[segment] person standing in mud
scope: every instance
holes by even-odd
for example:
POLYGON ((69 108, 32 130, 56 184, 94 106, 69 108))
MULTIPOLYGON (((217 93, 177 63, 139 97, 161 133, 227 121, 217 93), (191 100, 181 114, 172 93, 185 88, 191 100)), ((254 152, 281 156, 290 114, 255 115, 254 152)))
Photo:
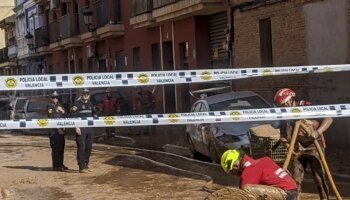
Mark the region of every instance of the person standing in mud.
POLYGON ((155 104, 155 99, 153 94, 151 91, 142 89, 143 88, 139 87, 136 90, 136 96, 134 97, 133 106, 133 112, 139 114, 152 114, 154 110, 155 104))
MULTIPOLYGON (((103 99, 102 105, 100 106, 103 116, 116 116, 114 115, 120 114, 120 107, 117 98, 113 96, 113 93, 111 88, 107 88, 106 91, 106 95, 103 99)), ((105 130, 107 134, 108 138, 116 136, 115 135, 115 127, 106 127, 105 130)))
MULTIPOLYGON (((136 96, 134 97, 133 106, 133 113, 136 114, 153 114, 153 113, 155 106, 155 99, 153 94, 151 91, 142 89, 143 88, 139 87, 136 90, 136 96)), ((142 127, 138 127, 137 130, 138 133, 148 134, 151 132, 152 128, 153 127, 147 126, 149 127, 144 126, 142 127)))
MULTIPOLYGON (((90 171, 89 164, 92 147, 94 131, 92 127, 87 127, 83 128, 77 127, 75 129, 76 136, 77 150, 77 159, 80 173, 86 173, 90 171)), ((90 117, 95 117, 97 116, 92 103, 90 100, 90 94, 89 90, 85 88, 81 93, 80 97, 76 100, 75 105, 72 106, 71 111, 71 116, 74 117, 79 117, 83 118, 90 117)))
POLYGON ((255 160, 250 157, 243 152, 243 151, 232 149, 224 152, 221 157, 221 166, 224 171, 231 174, 240 176, 240 189, 244 190, 253 195, 259 199, 274 199, 297 200, 298 195, 297 184, 289 174, 281 168, 269 157, 265 157, 255 160))
MULTIPOLYGON (((65 130, 61 128, 56 128, 58 129, 50 129, 49 131, 50 145, 52 149, 52 154, 51 152, 53 169, 55 171, 61 171, 68 170, 68 167, 67 167, 63 164, 64 160, 65 137, 65 130)), ((47 105, 47 110, 48 118, 63 118, 67 115, 66 114, 65 110, 58 100, 59 95, 55 90, 50 96, 50 101, 51 103, 47 105)))
MULTIPOLYGON (((312 137, 298 136, 295 150, 298 154, 291 159, 290 167, 289 168, 291 172, 293 177, 296 181, 298 185, 299 195, 301 191, 301 185, 303 181, 305 171, 308 165, 310 165, 314 180, 317 185, 318 190, 320 199, 329 199, 329 190, 326 182, 325 173, 321 162, 320 157, 315 146, 313 142, 315 138, 319 141, 321 148, 325 149, 326 145, 325 140, 323 135, 327 129, 332 125, 333 119, 331 118, 326 118, 322 120, 303 120, 302 122, 309 127, 312 132, 312 137)), ((308 106, 312 105, 311 102, 305 101, 304 100, 298 101, 295 100, 296 93, 292 90, 288 88, 283 88, 278 90, 274 98, 276 105, 282 107, 308 106)), ((281 122, 281 138, 280 140, 282 144, 287 145, 290 141, 294 125, 296 120, 289 120, 281 122)))

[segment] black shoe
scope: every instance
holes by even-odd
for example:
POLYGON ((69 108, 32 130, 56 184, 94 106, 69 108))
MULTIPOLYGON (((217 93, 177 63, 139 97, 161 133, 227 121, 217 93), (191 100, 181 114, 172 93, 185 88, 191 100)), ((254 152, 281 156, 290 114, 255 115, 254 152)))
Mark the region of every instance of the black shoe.
POLYGON ((60 167, 64 170, 69 170, 69 168, 67 166, 63 165, 60 167))
POLYGON ((61 167, 53 167, 53 169, 52 167, 53 171, 57 171, 61 172, 65 170, 61 167))

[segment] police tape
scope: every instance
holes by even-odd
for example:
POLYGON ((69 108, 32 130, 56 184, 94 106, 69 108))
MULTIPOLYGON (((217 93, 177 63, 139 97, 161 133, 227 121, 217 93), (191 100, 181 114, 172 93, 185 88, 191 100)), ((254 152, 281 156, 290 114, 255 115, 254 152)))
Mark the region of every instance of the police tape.
POLYGON ((157 71, 139 72, 126 72, 96 73, 74 74, 35 75, 11 76, 0 76, 0 91, 21 90, 48 89, 86 88, 110 87, 127 86, 154 85, 189 83, 195 83, 215 81, 221 81, 248 78, 253 77, 283 75, 330 72, 350 71, 350 64, 345 65, 332 65, 310 66, 271 67, 269 68, 249 68, 198 70, 157 71))
POLYGON ((31 129, 54 128, 94 127, 108 127, 131 126, 162 125, 179 125, 190 124, 213 123, 230 123, 258 121, 272 121, 279 120, 302 119, 316 118, 337 117, 350 117, 350 104, 334 104, 332 105, 309 106, 301 107, 279 108, 253 109, 243 110, 218 111, 208 112, 184 113, 162 114, 137 115, 115 116, 80 118, 50 119, 17 120, 10 120, 0 121, 0 129, 31 129))

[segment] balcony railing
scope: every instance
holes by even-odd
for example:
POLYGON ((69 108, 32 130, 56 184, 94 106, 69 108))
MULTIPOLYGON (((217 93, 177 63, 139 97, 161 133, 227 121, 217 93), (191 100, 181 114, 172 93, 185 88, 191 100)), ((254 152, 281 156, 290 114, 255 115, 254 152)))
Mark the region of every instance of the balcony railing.
POLYGON ((120 0, 100 0, 96 1, 96 9, 95 16, 99 16, 97 17, 96 18, 96 28, 99 28, 104 26, 105 25, 110 23, 115 24, 121 21, 121 17, 120 0))
POLYGON ((47 28, 48 27, 42 26, 44 27, 41 27, 35 30, 34 35, 35 33, 35 47, 37 48, 41 47, 46 46, 50 43, 49 40, 49 34, 48 34, 49 32, 47 28))
POLYGON ((60 36, 59 29, 59 23, 58 21, 54 21, 55 22, 51 22, 49 25, 49 30, 50 38, 49 36, 50 43, 53 43, 58 41, 60 36))
POLYGON ((9 58, 12 58, 17 57, 17 52, 18 54, 17 49, 17 45, 15 44, 13 45, 8 47, 8 54, 9 58))
POLYGON ((60 37, 61 39, 65 39, 71 37, 72 37, 78 34, 78 23, 77 18, 78 20, 77 14, 67 14, 63 16, 59 19, 60 37))
POLYGON ((169 4, 175 3, 176 2, 180 0, 153 0, 153 8, 157 8, 165 6, 169 4))
POLYGON ((9 61, 8 52, 8 48, 6 47, 2 49, 0 49, 0 63, 8 62, 9 61))
POLYGON ((132 0, 132 16, 140 15, 140 14, 152 12, 153 4, 153 0, 132 0))

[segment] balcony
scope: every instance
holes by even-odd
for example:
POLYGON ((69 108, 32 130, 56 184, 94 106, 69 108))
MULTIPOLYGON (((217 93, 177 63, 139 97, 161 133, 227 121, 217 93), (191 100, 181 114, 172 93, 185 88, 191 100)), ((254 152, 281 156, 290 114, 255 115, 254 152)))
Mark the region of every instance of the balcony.
POLYGON ((190 0, 192 1, 184 0, 153 0, 153 10, 152 15, 156 22, 162 22, 168 20, 177 20, 188 17, 192 16, 201 15, 209 15, 220 12, 225 10, 221 0, 190 0))
POLYGON ((60 39, 64 39, 76 36, 78 34, 77 21, 78 18, 76 14, 67 14, 63 16, 62 16, 59 21, 60 39))
POLYGON ((13 45, 8 47, 8 56, 9 58, 13 58, 17 57, 17 52, 18 54, 17 49, 17 45, 15 44, 13 45))
POLYGON ((0 67, 5 67, 14 66, 17 64, 14 62, 10 62, 10 60, 8 54, 8 48, 6 47, 2 49, 0 49, 0 67))
POLYGON ((51 22, 49 25, 49 35, 50 35, 49 39, 50 43, 53 43, 58 42, 60 37, 58 36, 60 36, 59 33, 59 22, 57 21, 53 21, 55 22, 51 22))
MULTIPOLYGON (((92 21, 93 21, 92 27, 96 28, 96 31, 90 32, 85 32, 88 30, 83 28, 81 33, 81 40, 86 43, 95 42, 107 38, 112 38, 116 37, 123 36, 125 31, 124 25, 121 23, 121 15, 120 0, 97 0, 95 10, 91 10, 93 11, 92 21)), ((79 23, 81 26, 84 22, 80 19, 79 23)), ((85 9, 81 9, 79 16, 82 16, 81 12, 85 9)), ((87 26, 83 25, 82 27, 87 26)))
POLYGON ((155 21, 152 15, 153 4, 153 0, 132 0, 132 16, 130 19, 130 24, 134 26, 134 28, 139 28, 144 27, 151 26, 154 22, 155 21))
POLYGON ((0 63, 8 62, 9 61, 8 52, 8 48, 6 47, 1 49, 0 50, 0 63))
POLYGON ((34 31, 35 38, 35 42, 36 52, 41 55, 50 54, 51 52, 50 48, 49 47, 50 40, 49 39, 49 31, 47 27, 44 26, 39 28, 34 31))

